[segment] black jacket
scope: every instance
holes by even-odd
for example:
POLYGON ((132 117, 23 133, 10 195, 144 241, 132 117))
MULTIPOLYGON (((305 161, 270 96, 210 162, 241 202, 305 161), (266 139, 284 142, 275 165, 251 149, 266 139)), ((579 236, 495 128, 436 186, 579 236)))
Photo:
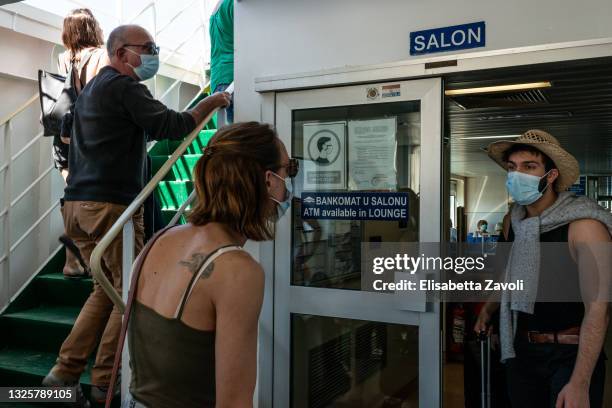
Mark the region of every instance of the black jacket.
POLYGON ((174 139, 182 139, 194 129, 196 125, 190 113, 173 111, 154 98, 146 87, 130 77, 121 74, 112 67, 106 66, 87 84, 76 101, 69 156, 69 175, 65 192, 65 201, 87 201, 106 202, 127 205, 136 197, 144 185, 146 146, 147 140, 174 139))

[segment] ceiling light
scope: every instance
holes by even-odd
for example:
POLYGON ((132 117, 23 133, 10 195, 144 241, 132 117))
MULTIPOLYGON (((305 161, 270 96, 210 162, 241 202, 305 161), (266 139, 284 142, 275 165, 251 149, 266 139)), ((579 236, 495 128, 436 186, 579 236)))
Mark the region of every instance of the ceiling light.
POLYGON ((474 118, 478 121, 508 120, 523 119, 548 119, 563 118, 572 117, 574 113, 567 111, 562 111, 558 112, 546 112, 524 113, 500 115, 484 116, 474 118))
POLYGON ((552 86, 551 82, 547 81, 543 82, 526 83, 518 84, 513 84, 493 86, 480 87, 448 90, 445 91, 445 95, 448 96, 489 93, 515 91, 535 89, 548 88, 552 86))
POLYGON ((463 140, 473 140, 492 139, 504 139, 517 138, 521 136, 522 135, 499 135, 497 136, 481 136, 461 137, 458 139, 463 140))

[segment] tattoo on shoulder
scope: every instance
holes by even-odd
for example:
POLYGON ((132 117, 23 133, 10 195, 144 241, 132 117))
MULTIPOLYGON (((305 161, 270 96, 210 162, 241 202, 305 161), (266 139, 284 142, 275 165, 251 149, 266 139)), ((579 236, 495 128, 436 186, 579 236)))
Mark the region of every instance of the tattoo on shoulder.
MULTIPOLYGON (((190 260, 183 260, 179 262, 179 264, 188 268, 191 273, 196 274, 200 269, 204 263, 209 254, 196 252, 197 253, 192 254, 190 260)), ((201 275, 201 279, 205 279, 210 277, 214 269, 214 262, 211 262, 206 268, 201 275)))
POLYGON ((205 279, 209 278, 212 274, 214 267, 214 261, 210 263, 203 272, 200 278, 203 279, 205 279))

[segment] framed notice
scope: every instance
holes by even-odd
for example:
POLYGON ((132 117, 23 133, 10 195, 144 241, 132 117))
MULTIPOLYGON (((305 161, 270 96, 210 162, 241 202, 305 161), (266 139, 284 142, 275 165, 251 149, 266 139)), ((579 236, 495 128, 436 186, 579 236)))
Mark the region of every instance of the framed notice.
POLYGON ((346 122, 332 122, 328 123, 303 124, 304 178, 304 184, 303 188, 306 190, 320 190, 343 189, 346 187, 346 165, 345 160, 346 138, 346 122))
POLYGON ((348 182, 350 190, 394 190, 397 186, 396 153, 397 149, 397 122, 396 117, 380 119, 348 121, 349 147, 349 157, 348 164, 349 178, 348 182))

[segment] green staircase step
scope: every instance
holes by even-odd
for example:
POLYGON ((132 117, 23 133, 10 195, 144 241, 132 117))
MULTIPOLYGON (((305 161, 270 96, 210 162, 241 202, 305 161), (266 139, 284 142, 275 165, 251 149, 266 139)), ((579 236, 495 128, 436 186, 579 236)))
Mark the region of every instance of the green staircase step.
MULTIPOLYGON (((203 149, 207 144, 210 139, 216 133, 216 129, 208 129, 200 132, 198 136, 189 147, 186 152, 188 154, 201 154, 203 149)), ((182 142, 179 140, 163 140, 157 142, 149 152, 149 156, 162 155, 171 155, 182 142)))
POLYGON ((162 210, 178 210, 182 204, 186 201, 189 195, 193 190, 193 183, 190 181, 165 181, 160 183, 156 191, 162 210))
MULTIPOLYGON (((45 352, 37 350, 15 347, 0 349, 0 383, 3 386, 39 386, 45 376, 53 366, 57 357, 57 352, 45 352)), ((91 385, 89 367, 81 377, 81 384, 87 385, 91 385)))
MULTIPOLYGON (((173 166, 164 179, 166 181, 187 181, 191 180, 194 167, 201 156, 200 154, 190 154, 186 155, 183 155, 173 166)), ((169 155, 159 155, 157 156, 152 156, 152 174, 157 173, 162 166, 170 157, 169 155)))
POLYGON ((61 272, 46 274, 37 276, 34 281, 34 286, 36 290, 39 301, 44 303, 64 305, 81 306, 88 297, 92 290, 93 286, 93 282, 91 278, 81 279, 69 279, 64 277, 61 272))
POLYGON ((1 317, 3 319, 20 320, 34 322, 41 322, 71 326, 72 326, 81 308, 80 307, 45 305, 39 307, 6 314, 1 317))
MULTIPOLYGON (((5 348, 0 351, 0 383, 2 386, 25 387, 34 387, 41 386, 42 380, 54 365, 57 357, 57 352, 43 352, 37 350, 22 348, 5 348)), ((87 368, 80 378, 81 386, 86 397, 90 397, 91 384, 90 371, 94 361, 90 359, 87 368)), ((18 404, 12 405, 8 403, 4 404, 0 403, 0 407, 8 407, 25 408, 31 406, 36 406, 59 407, 64 405, 58 404, 35 403, 27 404, 18 404)), ((113 400, 112 407, 116 408, 120 407, 120 400, 118 397, 113 400)))
POLYGON ((57 352, 70 331, 80 311, 81 306, 66 306, 53 304, 51 305, 41 305, 37 307, 9 313, 0 316, 0 326, 5 336, 5 344, 48 352, 57 352))

